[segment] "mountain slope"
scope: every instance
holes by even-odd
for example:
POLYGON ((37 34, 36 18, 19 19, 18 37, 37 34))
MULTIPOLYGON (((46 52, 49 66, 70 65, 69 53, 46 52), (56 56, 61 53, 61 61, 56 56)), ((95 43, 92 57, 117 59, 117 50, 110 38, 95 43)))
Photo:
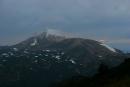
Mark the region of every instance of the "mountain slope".
POLYGON ((130 66, 130 59, 127 59, 126 61, 119 66, 111 69, 110 70, 106 69, 108 67, 104 67, 104 70, 103 71, 98 73, 98 74, 91 78, 84 77, 78 76, 80 77, 74 77, 71 79, 63 81, 56 86, 57 87, 83 87, 81 86, 86 87, 130 87, 130 68, 129 70, 130 66))
POLYGON ((23 85, 24 83, 26 87, 36 87, 39 83, 39 87, 43 87, 42 86, 46 87, 53 82, 58 81, 60 81, 64 79, 70 78, 73 76, 81 75, 84 76, 92 76, 96 74, 100 65, 102 63, 106 65, 110 68, 114 67, 118 65, 123 62, 123 53, 106 45, 97 41, 92 40, 88 39, 78 38, 71 38, 57 34, 45 32, 41 34, 30 38, 22 42, 12 46, 0 48, 0 68, 1 66, 0 75, 1 73, 0 86, 2 87, 6 87, 5 85, 7 85, 7 87, 10 87, 9 85, 13 86, 14 87, 21 87, 18 85, 25 86, 23 85))

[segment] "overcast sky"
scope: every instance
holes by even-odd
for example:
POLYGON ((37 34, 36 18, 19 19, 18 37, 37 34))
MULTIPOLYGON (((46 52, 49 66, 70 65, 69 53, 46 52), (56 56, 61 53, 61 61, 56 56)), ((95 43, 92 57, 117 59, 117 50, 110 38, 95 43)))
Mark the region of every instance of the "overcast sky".
POLYGON ((123 47, 124 43, 126 48, 130 49, 129 44, 130 46, 130 4, 130 0, 0 0, 0 45, 6 45, 13 44, 20 41, 25 39, 31 36, 36 32, 41 32, 48 28, 56 29, 61 30, 67 32, 74 33, 82 35, 87 38, 98 39, 103 39, 107 41, 115 46, 120 45, 123 47), (127 48, 126 46, 127 43, 127 48))

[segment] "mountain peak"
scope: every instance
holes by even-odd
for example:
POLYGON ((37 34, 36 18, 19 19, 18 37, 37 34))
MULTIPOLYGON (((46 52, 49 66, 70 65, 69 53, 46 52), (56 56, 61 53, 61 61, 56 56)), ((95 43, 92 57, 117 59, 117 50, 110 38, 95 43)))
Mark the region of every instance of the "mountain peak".
POLYGON ((42 39, 46 39, 54 41, 60 41, 65 39, 74 37, 75 36, 71 34, 66 32, 63 32, 59 30, 52 29, 48 29, 35 37, 42 39))
POLYGON ((49 37, 51 36, 56 37, 61 37, 64 38, 62 37, 67 38, 72 38, 76 37, 76 35, 66 32, 61 31, 56 29, 47 29, 47 30, 40 34, 39 36, 48 38, 49 37))
POLYGON ((52 29, 48 29, 44 32, 46 32, 46 36, 52 35, 57 36, 65 36, 65 33, 58 30, 52 29))

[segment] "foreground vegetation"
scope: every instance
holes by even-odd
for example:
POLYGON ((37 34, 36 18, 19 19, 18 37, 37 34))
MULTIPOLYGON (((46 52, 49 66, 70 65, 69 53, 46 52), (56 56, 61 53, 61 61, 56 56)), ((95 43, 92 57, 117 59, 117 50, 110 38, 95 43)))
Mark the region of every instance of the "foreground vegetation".
POLYGON ((115 68, 113 68, 109 70, 107 67, 108 66, 103 65, 103 64, 100 66, 99 73, 95 76, 91 78, 84 77, 80 76, 78 77, 74 77, 71 79, 60 82, 62 83, 57 83, 59 84, 55 86, 60 87, 130 87, 130 59, 127 59, 126 61, 119 66, 115 68))

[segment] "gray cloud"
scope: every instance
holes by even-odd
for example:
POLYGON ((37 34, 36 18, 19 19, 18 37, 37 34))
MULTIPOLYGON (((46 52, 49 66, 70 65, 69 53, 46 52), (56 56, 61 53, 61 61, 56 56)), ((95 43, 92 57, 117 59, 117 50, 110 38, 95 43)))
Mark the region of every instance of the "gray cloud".
POLYGON ((130 0, 0 0, 0 44, 6 44, 15 42, 19 41, 19 37, 21 41, 27 37, 31 36, 32 33, 37 32, 43 31, 46 27, 58 29, 69 32, 79 33, 86 37, 90 37, 96 39, 109 38, 110 40, 123 38, 125 39, 129 39, 127 36, 129 35, 130 29, 130 4, 129 6, 130 0), (4 41, 2 40, 6 40, 6 42, 4 41))

